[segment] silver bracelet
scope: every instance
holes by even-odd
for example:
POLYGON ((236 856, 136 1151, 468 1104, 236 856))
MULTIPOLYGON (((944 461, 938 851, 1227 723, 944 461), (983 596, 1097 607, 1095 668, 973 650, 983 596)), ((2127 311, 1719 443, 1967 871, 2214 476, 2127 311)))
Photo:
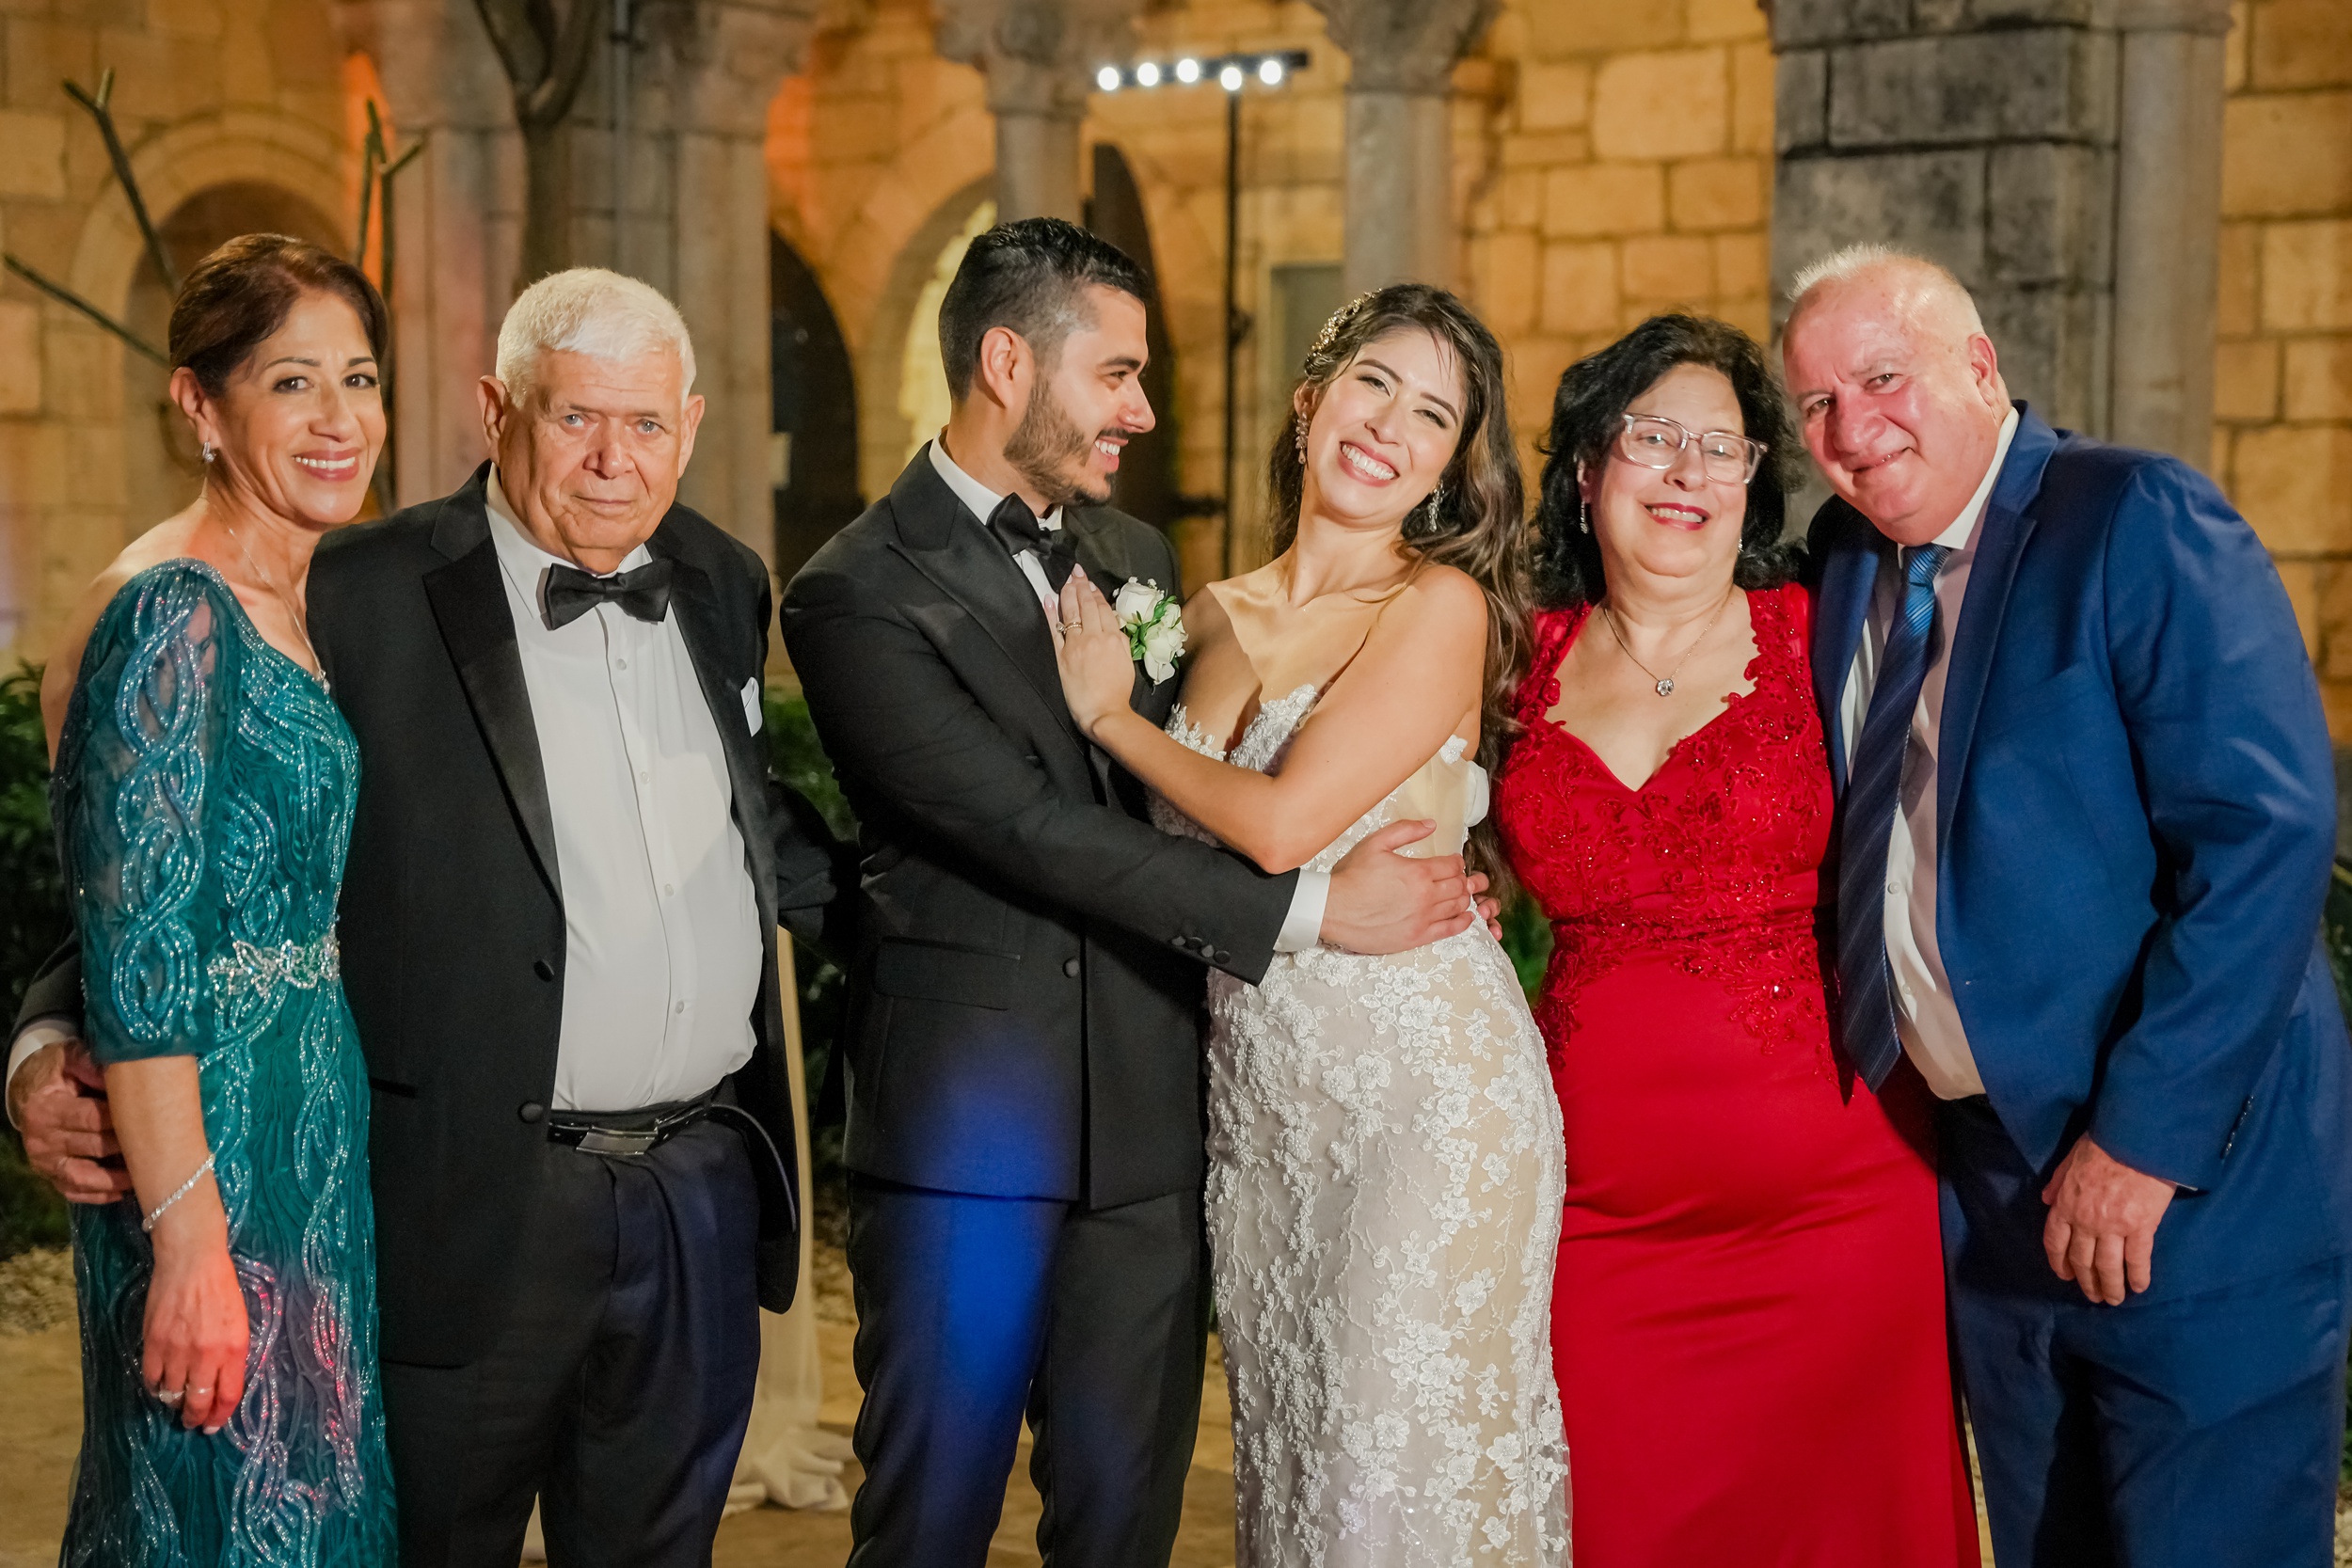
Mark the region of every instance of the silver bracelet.
POLYGON ((173 1193, 146 1214, 141 1223, 142 1232, 151 1232, 163 1214, 192 1191, 208 1172, 214 1170, 215 1157, 209 1152, 195 1172, 173 1193))

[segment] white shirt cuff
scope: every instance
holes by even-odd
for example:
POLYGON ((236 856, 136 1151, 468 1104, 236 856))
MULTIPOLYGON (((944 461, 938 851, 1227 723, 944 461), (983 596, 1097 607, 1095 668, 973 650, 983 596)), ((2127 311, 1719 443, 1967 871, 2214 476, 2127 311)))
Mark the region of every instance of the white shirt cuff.
POLYGON ((1298 874, 1290 909, 1275 943, 1275 951, 1284 953, 1301 952, 1317 946, 1328 899, 1330 874, 1302 869, 1298 874))
MULTIPOLYGON (((60 1014, 35 1019, 16 1036, 8 1053, 6 1079, 0 1079, 0 1101, 7 1101, 6 1090, 17 1071, 30 1056, 48 1045, 69 1041, 77 1037, 69 1022, 60 1014)), ((8 1119, 15 1126, 11 1104, 8 1119)))

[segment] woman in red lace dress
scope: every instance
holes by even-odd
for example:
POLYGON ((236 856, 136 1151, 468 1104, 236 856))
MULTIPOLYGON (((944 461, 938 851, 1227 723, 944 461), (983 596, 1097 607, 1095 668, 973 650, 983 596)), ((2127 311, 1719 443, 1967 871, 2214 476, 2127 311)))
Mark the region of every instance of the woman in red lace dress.
POLYGON ((1826 755, 1807 668, 1808 603, 1779 544, 1793 437, 1760 348, 1721 322, 1659 317, 1566 372, 1555 404, 1540 523, 1544 610, 1519 716, 1526 726, 1499 782, 1498 822, 1514 868, 1552 923, 1556 946, 1537 1009, 1564 1113, 1568 1180, 1552 1341, 1569 1448, 1578 1567, 1950 1568, 1979 1560, 1949 1382, 1935 1180, 1924 1087, 1905 1070, 1876 1099, 1833 1055, 1816 915, 1832 818, 1826 755))

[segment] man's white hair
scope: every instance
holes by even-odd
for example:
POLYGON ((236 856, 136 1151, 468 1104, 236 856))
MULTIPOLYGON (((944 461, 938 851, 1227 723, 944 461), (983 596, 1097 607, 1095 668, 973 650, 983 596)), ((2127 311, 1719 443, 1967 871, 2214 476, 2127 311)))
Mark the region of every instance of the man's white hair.
POLYGON ((527 395, 540 353, 574 352, 606 362, 626 363, 664 349, 676 353, 682 371, 681 399, 691 393, 697 370, 689 330, 675 307, 657 290, 639 280, 602 268, 580 267, 553 274, 528 287, 516 300, 501 323, 497 344, 496 373, 517 400, 527 395))
POLYGON ((1849 282, 1867 274, 1882 271, 1899 272, 1921 283, 1960 311, 1969 333, 1982 333, 1981 319, 1970 292, 1949 269, 1921 255, 1875 242, 1851 244, 1802 268, 1790 281, 1790 321, 1802 311, 1809 295, 1824 286, 1849 282))

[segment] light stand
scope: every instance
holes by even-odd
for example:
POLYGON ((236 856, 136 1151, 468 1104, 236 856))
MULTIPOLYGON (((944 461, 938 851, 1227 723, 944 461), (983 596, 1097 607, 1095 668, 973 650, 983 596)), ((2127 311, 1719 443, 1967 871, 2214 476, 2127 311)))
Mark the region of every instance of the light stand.
POLYGON ((1226 93, 1225 214, 1223 288, 1222 529, 1221 577, 1233 575, 1236 483, 1236 369, 1238 350, 1251 325, 1237 305, 1241 94, 1252 79, 1266 87, 1278 87, 1309 64, 1311 55, 1302 49, 1206 57, 1184 55, 1168 68, 1148 59, 1126 69, 1105 64, 1094 73, 1100 91, 1214 84, 1226 93))

